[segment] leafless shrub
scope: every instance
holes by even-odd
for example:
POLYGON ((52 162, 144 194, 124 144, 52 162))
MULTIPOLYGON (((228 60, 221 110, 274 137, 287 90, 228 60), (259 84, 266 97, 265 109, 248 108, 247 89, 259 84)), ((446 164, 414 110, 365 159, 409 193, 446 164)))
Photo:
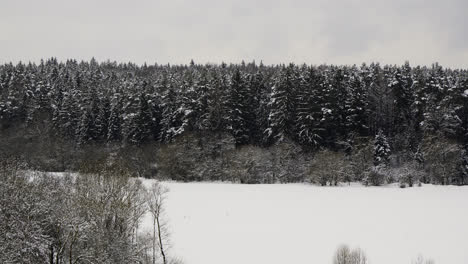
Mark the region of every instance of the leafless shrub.
POLYGON ((163 264, 167 264, 168 262, 167 252, 166 252, 168 244, 169 237, 169 233, 166 220, 164 218, 164 207, 166 196, 168 189, 166 188, 158 182, 154 182, 151 186, 146 193, 146 201, 148 209, 152 216, 153 220, 152 248, 152 264, 156 263, 156 253, 157 249, 162 259, 163 264))
POLYGON ((416 260, 415 260, 411 263, 416 264, 435 264, 435 262, 431 259, 424 259, 423 256, 419 255, 416 260))
POLYGON ((367 264, 367 258, 365 253, 359 248, 352 250, 346 245, 342 245, 338 247, 338 248, 333 259, 333 264, 367 264))

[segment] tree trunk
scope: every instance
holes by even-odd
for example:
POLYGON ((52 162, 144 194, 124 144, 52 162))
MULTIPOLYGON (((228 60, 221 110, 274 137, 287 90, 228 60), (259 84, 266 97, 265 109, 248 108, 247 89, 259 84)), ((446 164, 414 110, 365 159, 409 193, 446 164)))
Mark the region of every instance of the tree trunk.
POLYGON ((74 263, 72 261, 72 244, 70 245, 69 260, 69 264, 70 264, 74 263))
POLYGON ((50 249, 50 264, 54 264, 54 248, 51 244, 50 249))
POLYGON ((156 219, 158 230, 158 235, 160 250, 163 260, 163 264, 166 264, 166 258, 163 246, 163 244, 161 232, 161 228, 159 218, 159 213, 156 219))
POLYGON ((154 217, 153 222, 153 250, 152 254, 153 264, 155 264, 156 258, 155 254, 156 246, 156 217, 154 217))

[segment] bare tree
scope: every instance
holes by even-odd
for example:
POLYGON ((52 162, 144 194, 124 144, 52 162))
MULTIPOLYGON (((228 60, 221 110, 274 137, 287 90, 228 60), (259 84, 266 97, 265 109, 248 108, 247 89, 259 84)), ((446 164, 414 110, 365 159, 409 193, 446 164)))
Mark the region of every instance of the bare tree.
POLYGON ((310 168, 310 178, 312 182, 318 183, 322 186, 326 186, 328 182, 331 185, 337 185, 343 178, 345 169, 347 165, 345 162, 344 155, 337 152, 326 150, 324 150, 319 152, 315 155, 310 168))
POLYGON ((343 245, 339 246, 336 252, 334 257, 333 264, 351 264, 350 259, 351 252, 348 246, 346 245, 343 245))
POLYGON ((350 258, 350 263, 353 264, 368 264, 367 257, 364 251, 359 248, 355 248, 351 253, 350 258))
POLYGON ((342 245, 340 246, 339 246, 336 252, 333 260, 333 264, 367 264, 367 258, 365 253, 359 248, 352 250, 346 245, 342 245))
POLYGON ((417 259, 414 262, 413 260, 413 264, 435 264, 435 262, 431 259, 427 259, 425 260, 420 254, 417 259))
POLYGON ((167 224, 164 219, 164 205, 168 189, 162 185, 158 182, 155 182, 147 192, 147 205, 150 212, 153 218, 153 264, 156 263, 156 247, 158 247, 164 264, 167 264, 167 260, 166 251, 168 236, 167 224))

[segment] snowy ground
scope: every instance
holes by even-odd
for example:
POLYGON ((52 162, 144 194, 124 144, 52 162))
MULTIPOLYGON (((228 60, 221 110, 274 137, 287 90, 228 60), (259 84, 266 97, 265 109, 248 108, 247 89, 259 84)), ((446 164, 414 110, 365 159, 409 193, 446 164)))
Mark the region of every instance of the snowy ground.
MULTIPOLYGON (((167 202, 167 216, 170 222, 172 245, 171 253, 180 257, 187 264, 258 264, 262 263, 275 264, 295 263, 293 264, 330 263, 336 247, 342 243, 360 247, 366 252, 372 264, 410 264, 419 254, 433 259, 438 264, 468 264, 468 187, 444 186, 428 186, 403 189, 397 188, 333 187, 321 187, 302 184, 278 185, 246 185, 215 183, 170 183, 163 183, 170 189, 167 202)), ((151 222, 147 217, 143 224, 143 228, 150 228, 151 222)))

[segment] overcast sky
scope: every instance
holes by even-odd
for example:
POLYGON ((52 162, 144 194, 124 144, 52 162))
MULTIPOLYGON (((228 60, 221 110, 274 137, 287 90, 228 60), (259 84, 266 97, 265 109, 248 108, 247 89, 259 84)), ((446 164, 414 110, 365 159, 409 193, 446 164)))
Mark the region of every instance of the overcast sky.
POLYGON ((427 65, 437 61, 445 66, 468 68, 468 0, 288 0, 281 1, 271 0, 228 0, 132 0, 0 0, 0 62, 35 61, 53 56, 61 60, 72 58, 89 60, 93 56, 100 61, 109 60, 155 63, 188 63, 193 58, 197 63, 216 62, 262 61, 266 64, 286 63, 290 62, 314 64, 328 63, 339 64, 360 64, 364 62, 378 61, 384 64, 401 64, 408 59, 412 65, 420 64, 427 65))

